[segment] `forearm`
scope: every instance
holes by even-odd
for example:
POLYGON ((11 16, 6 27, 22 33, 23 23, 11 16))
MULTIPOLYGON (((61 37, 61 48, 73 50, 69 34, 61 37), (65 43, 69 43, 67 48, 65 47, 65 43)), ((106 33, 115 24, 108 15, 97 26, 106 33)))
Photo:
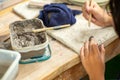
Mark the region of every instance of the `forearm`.
POLYGON ((89 79, 92 80, 105 80, 104 77, 104 75, 100 75, 102 76, 98 75, 99 76, 96 75, 92 76, 89 76, 89 79))

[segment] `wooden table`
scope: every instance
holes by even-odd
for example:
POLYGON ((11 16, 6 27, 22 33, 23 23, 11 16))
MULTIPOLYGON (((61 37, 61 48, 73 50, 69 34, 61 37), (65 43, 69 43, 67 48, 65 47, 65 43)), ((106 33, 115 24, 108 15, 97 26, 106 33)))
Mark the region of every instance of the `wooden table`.
MULTIPOLYGON (((18 75, 17 75, 16 80, 78 80, 86 75, 86 73, 82 65, 80 60, 79 55, 74 52, 74 51, 73 51, 56 40, 54 39, 49 37, 49 43, 50 43, 50 46, 52 51, 52 55, 51 58, 48 60, 43 62, 36 62, 36 63, 32 63, 32 64, 21 64, 19 65, 19 72, 18 75)), ((120 45, 118 44, 119 40, 117 39, 107 46, 107 47, 105 47, 106 48, 106 61, 110 60, 112 58, 115 56, 120 52, 120 47, 119 47, 116 49, 117 45, 120 45), (115 50, 116 49, 116 50, 115 50)), ((12 17, 12 19, 15 19, 13 21, 20 20, 21 18, 12 12, 12 7, 8 8, 0 12, 0 18, 1 18, 1 16, 4 16, 5 14, 10 15, 12 17)), ((3 39, 3 36, 6 36, 6 34, 5 34, 7 32, 3 33, 0 35, 0 39, 3 39)), ((11 23, 12 21, 9 21, 7 19, 8 23, 6 23, 5 21, 3 21, 3 24, 4 24, 4 22, 5 22, 5 25, 8 26, 9 23, 11 23)), ((8 33, 7 33, 7 36, 9 34, 8 28, 7 30, 8 33)), ((2 19, 0 19, 2 21, 2 19)), ((3 20, 5 20, 4 18, 3 20)), ((9 17, 9 16, 8 16, 9 17)))

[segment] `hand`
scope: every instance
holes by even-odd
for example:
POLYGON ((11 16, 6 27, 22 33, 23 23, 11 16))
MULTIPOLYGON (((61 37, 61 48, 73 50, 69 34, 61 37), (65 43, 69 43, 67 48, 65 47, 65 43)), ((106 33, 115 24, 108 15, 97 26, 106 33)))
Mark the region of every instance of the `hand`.
POLYGON ((107 12, 100 7, 96 2, 92 2, 91 5, 92 6, 89 6, 89 2, 88 0, 82 8, 83 12, 83 15, 88 21, 90 12, 92 14, 92 18, 91 21, 95 24, 99 26, 109 26, 113 25, 113 21, 111 16, 107 14, 107 12))
POLYGON ((94 38, 91 38, 91 40, 86 42, 85 43, 83 47, 81 48, 80 55, 82 63, 85 69, 89 76, 90 80, 104 80, 105 65, 104 57, 105 55, 105 50, 103 45, 100 46, 100 48, 96 42, 95 42, 94 38))

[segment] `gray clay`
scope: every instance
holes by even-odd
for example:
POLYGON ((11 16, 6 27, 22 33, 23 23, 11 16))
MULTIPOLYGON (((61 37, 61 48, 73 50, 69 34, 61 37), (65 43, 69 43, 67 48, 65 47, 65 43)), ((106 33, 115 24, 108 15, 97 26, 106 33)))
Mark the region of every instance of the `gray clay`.
POLYGON ((10 28, 12 29, 12 33, 11 31, 14 42, 14 45, 15 43, 17 47, 25 47, 37 45, 44 43, 46 40, 45 32, 36 33, 30 32, 26 32, 26 31, 34 29, 38 29, 43 28, 43 27, 40 21, 38 21, 34 19, 33 20, 29 20, 21 22, 22 21, 18 21, 11 25, 10 28))

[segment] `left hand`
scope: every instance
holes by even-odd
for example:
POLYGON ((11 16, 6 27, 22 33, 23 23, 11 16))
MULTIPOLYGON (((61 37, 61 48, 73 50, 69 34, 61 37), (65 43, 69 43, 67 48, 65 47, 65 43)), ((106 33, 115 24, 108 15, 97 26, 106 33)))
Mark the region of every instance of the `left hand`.
POLYGON ((84 67, 90 78, 90 80, 104 80, 105 65, 104 54, 105 56, 105 50, 103 45, 100 46, 100 48, 96 42, 95 42, 94 38, 91 38, 91 40, 86 42, 85 43, 84 45, 81 49, 80 54, 81 60, 84 67))

